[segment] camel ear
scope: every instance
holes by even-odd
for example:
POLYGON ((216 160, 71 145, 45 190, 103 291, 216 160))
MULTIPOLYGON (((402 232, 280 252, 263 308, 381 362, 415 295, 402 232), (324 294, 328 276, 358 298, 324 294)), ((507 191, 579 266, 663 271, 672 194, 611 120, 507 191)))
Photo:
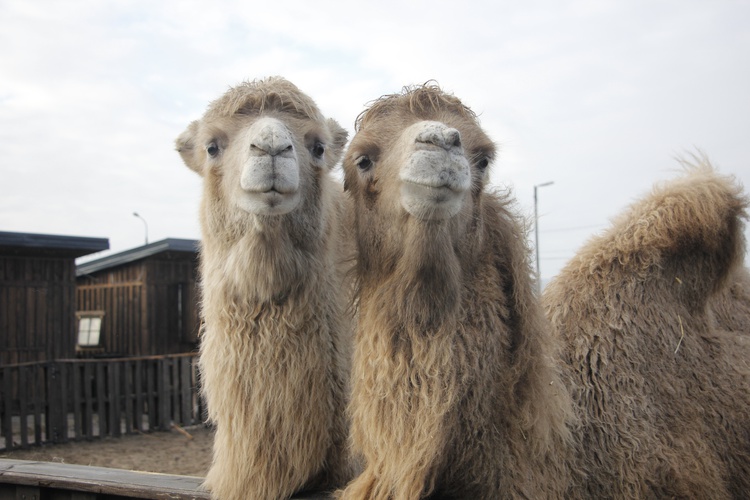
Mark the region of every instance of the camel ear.
POLYGON ((332 141, 330 145, 327 149, 328 157, 328 161, 329 169, 336 165, 342 156, 348 137, 348 133, 344 128, 340 126, 338 122, 331 118, 327 118, 327 125, 331 135, 332 141))
POLYGON ((199 121, 193 121, 182 134, 179 135, 175 142, 176 149, 182 158, 185 164, 191 169, 201 175, 203 175, 203 164, 196 148, 196 138, 199 127, 199 121))
POLYGON ((728 277, 742 263, 745 245, 743 231, 748 200, 734 178, 717 174, 706 159, 702 158, 699 164, 684 163, 688 168, 687 174, 668 183, 657 185, 652 192, 616 222, 619 231, 614 242, 619 250, 621 262, 628 262, 642 269, 661 269, 665 279, 672 282, 672 288, 681 297, 694 303, 704 304, 716 292, 726 285, 728 277))

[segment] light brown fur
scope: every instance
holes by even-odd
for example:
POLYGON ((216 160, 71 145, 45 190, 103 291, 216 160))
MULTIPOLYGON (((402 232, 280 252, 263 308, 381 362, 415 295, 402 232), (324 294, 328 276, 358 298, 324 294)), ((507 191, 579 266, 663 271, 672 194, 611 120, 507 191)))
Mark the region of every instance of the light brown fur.
POLYGON ((429 84, 378 100, 358 119, 357 132, 344 159, 345 183, 355 202, 359 318, 352 373, 353 393, 350 405, 353 450, 364 458, 365 470, 339 496, 346 499, 416 499, 424 497, 465 499, 563 498, 568 481, 567 448, 570 401, 554 365, 556 346, 534 295, 523 222, 514 214, 510 196, 486 190, 487 165, 495 156, 495 147, 479 126, 475 115, 456 98, 429 84), (459 130, 461 145, 470 164, 471 185, 456 215, 444 220, 419 220, 405 211, 399 198, 398 170, 405 160, 402 132, 423 119, 459 130))
POLYGON ((351 473, 346 451, 347 428, 344 414, 349 366, 350 322, 347 311, 350 295, 343 271, 350 247, 344 221, 348 212, 343 191, 328 173, 339 159, 348 134, 332 120, 324 119, 314 102, 283 78, 273 78, 240 84, 212 103, 202 120, 192 123, 176 142, 185 163, 203 176, 201 267, 203 329, 200 358, 203 393, 207 400, 209 417, 216 427, 213 463, 204 485, 220 500, 280 499, 306 488, 332 488, 344 483, 351 473), (258 215, 242 210, 233 202, 248 150, 237 145, 241 137, 260 117, 276 117, 290 132, 299 163, 302 198, 297 209, 283 215, 258 215), (222 150, 214 159, 206 152, 212 143, 222 150), (325 146, 323 157, 313 158, 313 147, 325 146))
POLYGON ((750 373, 747 360, 736 355, 735 335, 720 330, 708 304, 717 293, 722 293, 744 254, 741 219, 748 202, 733 179, 717 175, 704 159, 680 178, 658 187, 615 220, 609 230, 589 241, 546 288, 543 299, 548 316, 565 345, 564 354, 573 398, 580 410, 581 428, 574 434, 578 458, 575 469, 585 470, 587 476, 578 476, 574 487, 585 498, 745 498, 750 487, 750 373))

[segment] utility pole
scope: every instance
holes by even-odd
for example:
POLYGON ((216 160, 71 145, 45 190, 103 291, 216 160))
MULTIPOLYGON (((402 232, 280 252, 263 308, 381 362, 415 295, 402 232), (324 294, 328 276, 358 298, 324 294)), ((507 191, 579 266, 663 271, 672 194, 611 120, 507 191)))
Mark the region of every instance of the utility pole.
POLYGON ((535 230, 535 245, 536 267, 536 277, 537 295, 541 297, 541 283, 540 262, 539 239, 539 227, 538 204, 538 196, 537 192, 539 188, 552 185, 555 182, 551 181, 542 184, 534 185, 534 208, 535 224, 534 222, 535 230))
POLYGON ((145 243, 147 246, 148 242, 148 226, 146 220, 136 212, 133 212, 133 216, 143 221, 145 229, 145 243))

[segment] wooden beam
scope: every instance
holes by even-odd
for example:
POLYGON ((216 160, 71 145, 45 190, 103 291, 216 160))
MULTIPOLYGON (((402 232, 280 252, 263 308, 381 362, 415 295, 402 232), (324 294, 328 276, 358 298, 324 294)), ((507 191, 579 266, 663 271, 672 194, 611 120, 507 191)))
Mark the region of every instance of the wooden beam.
POLYGON ((43 488, 54 490, 58 489, 107 495, 119 495, 127 498, 156 499, 172 498, 181 500, 198 499, 209 499, 209 494, 198 489, 203 479, 198 477, 182 476, 129 471, 108 468, 41 462, 0 459, 0 484, 12 484, 20 486, 43 488))
MULTIPOLYGON (((203 478, 198 477, 139 472, 108 468, 44 462, 0 459, 0 492, 12 484, 17 492, 21 491, 36 492, 36 498, 40 498, 40 492, 53 492, 62 490, 74 492, 72 498, 89 499, 95 500, 109 498, 113 495, 124 498, 133 498, 159 500, 165 499, 184 500, 208 500, 211 496, 200 488, 203 478)), ((311 493, 298 495, 291 497, 298 500, 332 500, 328 493, 311 493)))

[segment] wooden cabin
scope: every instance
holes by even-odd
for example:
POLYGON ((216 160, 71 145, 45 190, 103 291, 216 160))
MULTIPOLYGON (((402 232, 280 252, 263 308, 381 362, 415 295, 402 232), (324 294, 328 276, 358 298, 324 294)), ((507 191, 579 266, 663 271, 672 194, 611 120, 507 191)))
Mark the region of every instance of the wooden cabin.
POLYGON ((198 241, 170 238, 78 265, 76 271, 78 316, 80 328, 77 347, 78 357, 109 357, 163 355, 197 350, 199 324, 197 279, 198 241))
POLYGON ((0 232, 0 366, 27 362, 44 361, 75 356, 76 334, 75 296, 76 274, 75 258, 109 249, 109 239, 10 232, 0 232))

